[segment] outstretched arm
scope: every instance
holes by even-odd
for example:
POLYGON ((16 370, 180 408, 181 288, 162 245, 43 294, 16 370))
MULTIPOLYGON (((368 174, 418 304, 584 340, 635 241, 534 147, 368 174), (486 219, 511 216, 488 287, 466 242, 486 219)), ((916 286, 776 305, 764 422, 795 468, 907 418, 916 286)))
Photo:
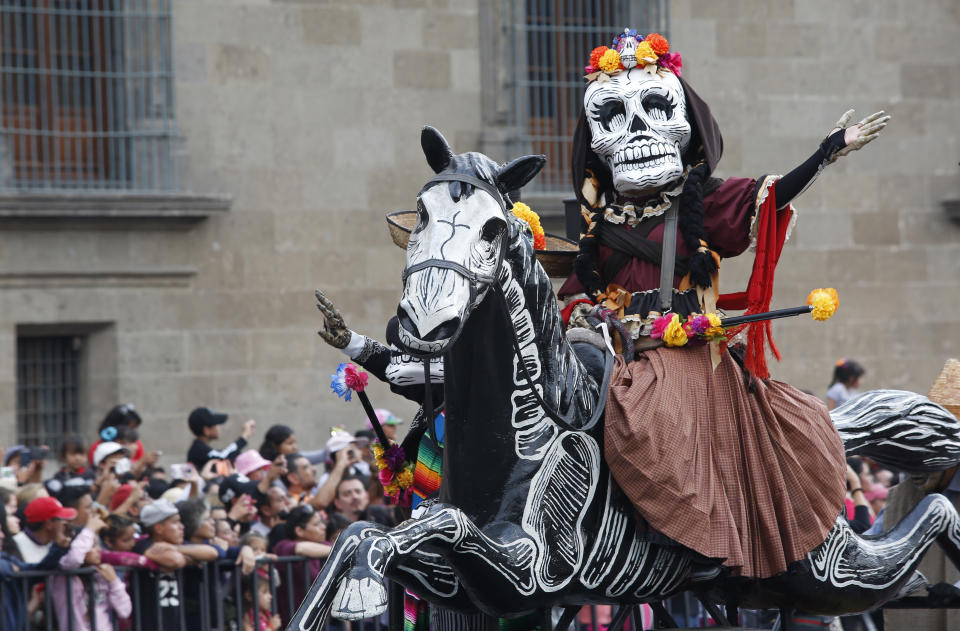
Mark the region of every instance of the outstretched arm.
POLYGON ((838 158, 858 149, 877 138, 890 119, 883 111, 877 112, 865 118, 855 125, 848 127, 853 115, 854 110, 848 110, 837 123, 833 131, 825 137, 817 151, 800 165, 782 177, 776 185, 776 207, 782 208, 807 189, 826 166, 838 158))

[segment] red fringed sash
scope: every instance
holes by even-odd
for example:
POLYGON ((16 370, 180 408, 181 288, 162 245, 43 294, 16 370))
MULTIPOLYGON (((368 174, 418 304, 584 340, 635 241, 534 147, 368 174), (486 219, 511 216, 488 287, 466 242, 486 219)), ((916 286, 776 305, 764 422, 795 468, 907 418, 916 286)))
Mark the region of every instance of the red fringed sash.
MULTIPOLYGON (((775 270, 785 242, 787 231, 793 211, 790 206, 778 213, 776 209, 775 183, 769 187, 766 198, 757 210, 757 238, 755 260, 746 291, 719 295, 717 303, 718 308, 734 310, 746 310, 744 315, 769 311, 773 292, 775 270)), ((779 362, 782 357, 772 338, 771 320, 766 320, 728 329, 727 336, 731 338, 748 326, 745 368, 756 377, 766 380, 770 375, 765 356, 765 346, 769 342, 770 350, 779 362)))

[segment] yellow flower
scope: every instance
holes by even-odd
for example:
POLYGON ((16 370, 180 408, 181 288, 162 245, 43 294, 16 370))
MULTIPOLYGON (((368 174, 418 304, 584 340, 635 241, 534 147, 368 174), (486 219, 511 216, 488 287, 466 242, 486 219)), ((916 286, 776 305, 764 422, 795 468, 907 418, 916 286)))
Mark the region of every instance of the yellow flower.
POLYGON ((413 474, 408 470, 404 470, 397 474, 395 481, 401 489, 405 489, 409 487, 413 484, 414 478, 413 474))
POLYGON ((375 444, 372 449, 373 449, 374 458, 378 460, 382 459, 385 451, 383 447, 379 444, 375 444))
POLYGON ((673 314, 669 323, 663 334, 663 342, 669 347, 684 346, 688 341, 688 337, 680 322, 678 314, 673 314))
POLYGON ((835 289, 831 288, 819 288, 812 291, 807 298, 806 305, 813 305, 812 316, 814 320, 821 321, 828 320, 834 314, 838 307, 839 303, 838 295, 835 289))
POLYGON ((376 464, 379 470, 383 470, 387 468, 387 464, 384 458, 378 458, 376 459, 375 460, 376 464))
POLYGON ((385 495, 395 495, 401 490, 396 480, 385 487, 384 486, 385 495))
POLYGON ((704 315, 709 319, 710 327, 706 330, 705 334, 708 338, 712 338, 725 335, 725 331, 720 318, 716 313, 708 313, 704 315))
POLYGON ((638 44, 636 50, 636 58, 639 60, 643 59, 650 63, 657 62, 658 56, 651 45, 649 41, 643 41, 638 44))
POLYGON ((615 72, 620 69, 620 65, 621 61, 619 52, 614 49, 609 49, 599 58, 599 69, 608 74, 615 72))

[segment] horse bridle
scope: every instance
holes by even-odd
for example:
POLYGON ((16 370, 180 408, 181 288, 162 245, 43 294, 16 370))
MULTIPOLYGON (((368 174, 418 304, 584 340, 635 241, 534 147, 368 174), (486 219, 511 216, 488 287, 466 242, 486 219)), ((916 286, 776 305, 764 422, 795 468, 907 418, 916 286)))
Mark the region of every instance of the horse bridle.
MULTIPOLYGON (((512 321, 502 287, 496 282, 496 275, 503 262, 506 248, 501 244, 496 264, 491 275, 478 274, 457 263, 443 259, 428 259, 403 270, 402 277, 405 288, 407 278, 414 272, 431 267, 452 270, 466 279, 469 283, 471 304, 473 305, 479 292, 478 286, 482 283, 487 286, 492 286, 499 297, 505 316, 510 324, 511 338, 514 353, 516 357, 521 358, 518 363, 527 384, 538 403, 550 419, 564 430, 573 431, 587 431, 595 427, 603 412, 603 405, 598 404, 589 420, 584 425, 577 427, 557 411, 551 408, 538 392, 522 357, 515 326, 512 321)), ((505 197, 493 184, 470 175, 457 173, 440 173, 431 178, 422 188, 418 196, 435 184, 441 182, 462 182, 470 184, 483 190, 497 201, 505 220, 509 220, 505 197)), ((432 386, 430 376, 430 359, 443 353, 433 353, 421 356, 424 361, 425 393, 424 410, 433 410, 432 399, 432 386)), ((600 386, 602 393, 608 386, 613 364, 613 355, 606 355, 603 382, 600 386)), ((464 318, 448 344, 447 349, 459 335, 465 322, 464 318)), ((431 435, 437 449, 436 427, 431 435)))

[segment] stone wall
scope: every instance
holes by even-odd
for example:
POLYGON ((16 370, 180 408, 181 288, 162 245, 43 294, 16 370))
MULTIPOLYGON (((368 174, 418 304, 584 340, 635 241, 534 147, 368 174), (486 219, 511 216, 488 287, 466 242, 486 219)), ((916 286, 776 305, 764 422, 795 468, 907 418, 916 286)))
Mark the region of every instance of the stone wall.
MULTIPOLYGON (((439 127, 460 150, 475 148, 481 131, 476 3, 451 1, 337 2, 238 0, 180 0, 173 6, 181 180, 189 192, 231 196, 231 210, 195 224, 121 225, 102 219, 90 224, 21 225, 0 231, 0 357, 0 439, 9 446, 15 438, 15 338, 18 325, 50 323, 103 324, 89 335, 96 396, 84 403, 81 422, 90 429, 114 401, 135 403, 147 421, 141 431, 147 446, 164 450, 166 462, 183 461, 189 441, 185 416, 200 404, 232 414, 223 436, 233 438, 245 417, 258 419, 257 446, 270 423, 293 425, 304 447, 321 447, 331 426, 361 427, 364 417, 359 403, 345 404, 329 392, 329 375, 343 357, 316 337, 320 319, 314 305, 313 288, 323 288, 342 308, 349 325, 379 337, 398 300, 403 252, 390 241, 383 214, 412 206, 417 191, 430 174, 419 147, 419 130, 425 122, 439 127), (35 278, 37 269, 51 272, 40 282, 35 278)), ((376 383, 370 390, 373 401, 409 419, 413 408, 376 383)))

